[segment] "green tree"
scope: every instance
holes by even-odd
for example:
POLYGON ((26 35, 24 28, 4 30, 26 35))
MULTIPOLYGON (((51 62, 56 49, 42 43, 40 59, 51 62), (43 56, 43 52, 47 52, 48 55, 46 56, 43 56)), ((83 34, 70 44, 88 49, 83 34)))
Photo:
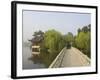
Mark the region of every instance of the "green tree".
POLYGON ((75 41, 76 47, 80 49, 81 50, 90 57, 90 32, 89 31, 87 32, 80 32, 76 37, 75 41))
POLYGON ((42 43, 41 44, 41 52, 40 57, 41 57, 43 61, 47 66, 47 68, 59 53, 62 49, 63 47, 64 49, 65 43, 65 42, 62 35, 61 34, 61 33, 53 29, 54 30, 49 30, 44 33, 44 39, 42 43))
POLYGON ((55 30, 48 30, 47 32, 46 30, 44 37, 45 47, 48 48, 50 53, 55 53, 60 51, 64 46, 63 38, 62 37, 61 33, 55 30))
POLYGON ((89 24, 88 27, 88 31, 91 31, 91 24, 89 24))
POLYGON ((91 56, 90 52, 91 54, 91 37, 90 32, 87 32, 86 37, 86 42, 85 43, 86 47, 83 49, 85 49, 85 53, 90 57, 91 56))
POLYGON ((88 27, 86 26, 85 25, 82 29, 83 32, 88 32, 88 27))
POLYGON ((78 31, 78 35, 81 31, 81 30, 79 27, 78 31))
POLYGON ((84 32, 80 32, 78 36, 77 35, 75 40, 77 45, 76 46, 81 49, 84 49, 85 45, 85 43, 86 37, 84 32))
POLYGON ((71 32, 67 32, 69 33, 64 36, 65 38, 66 43, 69 43, 74 41, 74 37, 72 33, 71 32))

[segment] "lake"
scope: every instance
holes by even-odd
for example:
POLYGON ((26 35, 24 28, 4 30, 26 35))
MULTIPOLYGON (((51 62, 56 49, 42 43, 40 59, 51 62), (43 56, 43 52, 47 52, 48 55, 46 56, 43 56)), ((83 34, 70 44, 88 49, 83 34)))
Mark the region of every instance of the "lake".
POLYGON ((25 69, 33 69, 46 68, 44 64, 42 63, 40 58, 38 57, 33 57, 32 52, 29 46, 25 46, 23 45, 22 59, 22 68, 25 69))

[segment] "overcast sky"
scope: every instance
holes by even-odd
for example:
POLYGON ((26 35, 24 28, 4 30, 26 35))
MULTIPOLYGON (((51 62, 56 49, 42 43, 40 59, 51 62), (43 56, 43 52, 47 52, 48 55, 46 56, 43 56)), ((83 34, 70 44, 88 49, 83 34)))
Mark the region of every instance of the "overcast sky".
POLYGON ((23 13, 23 40, 26 41, 27 41, 27 40, 32 38, 32 34, 36 31, 41 30, 45 32, 46 31, 49 29, 54 29, 62 33, 63 34, 68 34, 66 33, 71 32, 75 35, 77 34, 77 30, 78 28, 82 28, 82 27, 91 23, 91 14, 77 13, 69 13, 65 12, 67 13, 59 12, 46 12, 40 11, 42 12, 38 11, 30 11, 24 10, 23 13))

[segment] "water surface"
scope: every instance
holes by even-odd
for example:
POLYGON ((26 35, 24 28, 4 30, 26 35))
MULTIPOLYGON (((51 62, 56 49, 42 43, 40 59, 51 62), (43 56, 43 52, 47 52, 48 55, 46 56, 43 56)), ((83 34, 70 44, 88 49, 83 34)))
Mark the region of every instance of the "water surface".
POLYGON ((35 56, 36 57, 33 57, 32 52, 30 48, 31 47, 25 46, 23 46, 22 60, 22 65, 23 69, 34 69, 45 68, 45 66, 42 62, 40 58, 35 56))

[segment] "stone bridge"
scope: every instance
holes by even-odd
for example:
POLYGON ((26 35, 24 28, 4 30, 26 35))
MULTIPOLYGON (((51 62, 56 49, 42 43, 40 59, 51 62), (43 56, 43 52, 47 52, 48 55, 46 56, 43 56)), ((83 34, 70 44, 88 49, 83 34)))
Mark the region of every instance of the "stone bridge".
POLYGON ((86 66, 90 66, 90 62, 91 62, 89 58, 79 50, 76 48, 72 47, 69 49, 67 49, 66 47, 62 49, 62 50, 54 60, 49 67, 50 68, 54 68, 67 67, 75 67, 86 66))

